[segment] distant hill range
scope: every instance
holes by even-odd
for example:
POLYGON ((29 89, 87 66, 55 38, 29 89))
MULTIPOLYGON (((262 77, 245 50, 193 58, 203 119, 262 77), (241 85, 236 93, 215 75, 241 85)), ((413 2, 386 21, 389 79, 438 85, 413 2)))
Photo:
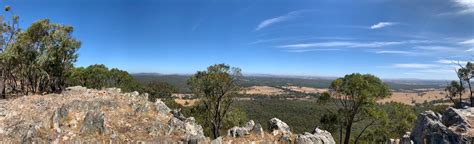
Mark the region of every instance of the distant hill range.
MULTIPOLYGON (((290 85, 299 86, 321 88, 328 88, 330 84, 336 77, 327 77, 305 76, 281 75, 255 74, 245 75, 241 83, 242 86, 246 87, 258 85, 263 86, 270 86, 277 87, 290 85)), ((181 92, 190 92, 189 88, 187 85, 187 80, 190 74, 171 74, 149 73, 136 73, 131 75, 136 78, 139 82, 146 83, 157 81, 166 82, 179 88, 181 92)), ((397 90, 413 90, 415 89, 442 88, 446 85, 448 81, 444 80, 431 80, 409 79, 383 79, 392 89, 397 90)))

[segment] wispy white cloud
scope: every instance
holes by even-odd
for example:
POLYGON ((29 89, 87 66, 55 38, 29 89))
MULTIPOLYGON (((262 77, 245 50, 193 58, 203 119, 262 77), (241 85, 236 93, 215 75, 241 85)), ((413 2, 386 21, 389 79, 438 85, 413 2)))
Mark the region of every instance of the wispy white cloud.
POLYGON ((474 1, 472 0, 449 0, 455 5, 453 6, 458 8, 458 9, 454 11, 451 11, 439 14, 441 16, 461 15, 470 14, 474 14, 474 1))
POLYGON ((431 45, 433 46, 416 46, 412 48, 422 50, 439 51, 456 51, 460 50, 458 48, 443 46, 431 45))
POLYGON ((370 29, 378 29, 390 26, 396 25, 398 23, 392 22, 380 22, 376 24, 375 24, 370 27, 370 29))
POLYGON ((458 14, 470 14, 474 13, 474 0, 453 0, 453 1, 457 6, 462 8, 462 10, 458 11, 458 14))
POLYGON ((403 70, 402 74, 406 75, 410 75, 428 77, 432 77, 436 79, 441 78, 445 79, 446 78, 450 79, 452 78, 456 78, 455 71, 455 70, 459 68, 458 64, 464 65, 468 62, 466 61, 457 60, 449 59, 441 59, 434 61, 431 63, 404 63, 394 64, 387 66, 381 68, 386 68, 403 69, 403 70))
POLYGON ((248 43, 251 45, 258 44, 269 43, 276 42, 274 43, 291 42, 305 41, 312 40, 354 40, 355 38, 342 37, 330 36, 323 37, 305 36, 299 36, 297 37, 285 37, 269 39, 261 39, 248 43))
POLYGON ((447 46, 429 45, 424 45, 420 46, 415 46, 408 50, 379 50, 374 52, 377 54, 397 54, 409 56, 422 56, 420 55, 428 56, 439 55, 437 56, 450 55, 454 55, 461 54, 465 53, 466 50, 464 48, 452 47, 447 46))
POLYGON ((440 67, 437 65, 433 64, 429 64, 413 63, 405 63, 401 64, 395 64, 391 66, 394 68, 409 68, 422 69, 431 68, 440 67))
POLYGON ((417 70, 413 72, 418 73, 425 74, 425 75, 429 73, 430 74, 448 74, 456 72, 454 70, 454 68, 450 69, 440 69, 436 68, 438 69, 427 69, 417 70))
POLYGON ((455 60, 443 59, 439 59, 441 60, 436 61, 437 63, 444 64, 459 64, 464 65, 468 62, 467 61, 455 60))
POLYGON ((338 41, 332 41, 328 42, 324 42, 308 43, 294 44, 278 46, 281 48, 290 48, 294 49, 303 48, 325 48, 330 47, 349 48, 376 48, 385 46, 396 45, 402 44, 404 42, 356 42, 338 41))
POLYGON ((299 53, 307 52, 316 51, 339 51, 343 49, 330 48, 328 49, 291 49, 285 50, 286 52, 299 53))
MULTIPOLYGON (((474 44, 474 39, 470 39, 468 40, 467 40, 459 42, 459 44, 469 45, 474 44)), ((474 1, 474 0, 473 0, 473 1, 474 1)))
POLYGON ((267 27, 275 24, 278 23, 289 20, 295 17, 300 15, 303 11, 304 12, 308 10, 299 10, 297 11, 293 11, 281 16, 276 17, 264 20, 265 21, 260 22, 260 23, 255 30, 257 31, 267 27))
POLYGON ((411 55, 415 55, 416 53, 412 51, 406 51, 390 50, 383 50, 381 51, 377 51, 374 53, 381 54, 400 54, 411 55))

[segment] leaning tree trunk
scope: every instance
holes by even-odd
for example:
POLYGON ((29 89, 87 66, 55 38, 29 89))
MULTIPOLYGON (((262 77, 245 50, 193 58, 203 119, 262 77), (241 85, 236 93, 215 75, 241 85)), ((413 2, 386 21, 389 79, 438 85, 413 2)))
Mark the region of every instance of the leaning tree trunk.
POLYGON ((344 144, 349 144, 350 142, 350 138, 352 126, 352 122, 349 122, 346 127, 345 137, 344 140, 344 144))
POLYGON ((0 80, 1 84, 0 82, 1 86, 1 94, 0 94, 2 98, 2 99, 6 99, 6 89, 7 85, 6 78, 6 72, 4 68, 3 67, 0 74, 0 78, 1 82, 0 80))
POLYGON ((473 91, 472 90, 470 80, 468 79, 467 81, 468 83, 470 95, 470 106, 473 107, 474 105, 473 91))
POLYGON ((5 78, 2 74, 1 81, 1 95, 2 99, 6 99, 6 83, 5 78))
MULTIPOLYGON (((456 107, 461 108, 462 102, 462 98, 463 90, 465 89, 459 89, 459 93, 458 91, 459 95, 459 101, 456 107)), ((463 88, 463 82, 461 78, 459 78, 460 87, 463 88)))
POLYGON ((343 129, 343 125, 340 125, 339 130, 339 143, 342 144, 342 140, 344 139, 342 139, 343 129))

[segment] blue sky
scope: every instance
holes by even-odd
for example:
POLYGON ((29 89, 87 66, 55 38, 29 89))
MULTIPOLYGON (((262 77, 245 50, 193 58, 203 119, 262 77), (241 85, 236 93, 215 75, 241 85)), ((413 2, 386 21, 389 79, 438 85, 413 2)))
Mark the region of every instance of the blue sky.
POLYGON ((71 25, 75 28, 74 37, 83 42, 76 66, 85 66, 98 63, 126 70, 133 73, 142 72, 175 73, 191 73, 216 63, 225 63, 242 68, 244 73, 251 74, 303 75, 320 76, 341 76, 354 72, 374 74, 383 78, 455 79, 453 61, 464 62, 473 58, 474 48, 474 0, 297 0, 160 0, 66 0, 1 0, 2 5, 12 5, 13 13, 20 16, 22 28, 25 28, 34 21, 48 17, 52 22, 71 25))

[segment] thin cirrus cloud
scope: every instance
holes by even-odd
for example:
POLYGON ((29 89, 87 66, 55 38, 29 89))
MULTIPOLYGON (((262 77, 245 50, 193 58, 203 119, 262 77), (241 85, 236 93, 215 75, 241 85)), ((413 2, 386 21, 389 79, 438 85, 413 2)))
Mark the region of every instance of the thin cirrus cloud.
POLYGON ((453 47, 441 46, 415 46, 414 49, 422 50, 435 51, 447 52, 450 51, 458 51, 458 49, 453 47))
POLYGON ((257 31, 265 28, 278 23, 290 20, 291 19, 300 15, 301 13, 309 11, 307 10, 296 10, 298 11, 293 11, 281 16, 276 17, 268 19, 267 19, 261 22, 260 23, 256 28, 255 30, 257 31))
POLYGON ((395 64, 391 66, 394 68, 407 68, 422 69, 433 68, 438 67, 438 65, 432 64, 428 64, 412 63, 406 63, 402 64, 395 64))
POLYGON ((462 48, 456 47, 445 46, 433 45, 425 45, 421 46, 415 46, 408 50, 379 50, 374 52, 377 54, 397 54, 409 56, 431 55, 445 55, 462 54, 466 52, 467 51, 471 51, 470 49, 466 50, 462 48))
POLYGON ((460 44, 469 45, 474 44, 474 39, 471 39, 467 40, 464 41, 458 43, 460 44))
POLYGON ((326 49, 290 49, 286 50, 287 52, 298 53, 308 52, 317 51, 339 51, 342 49, 333 48, 330 48, 326 49))
POLYGON ((467 63, 467 61, 457 60, 442 59, 439 60, 435 62, 438 62, 436 63, 445 64, 454 64, 458 65, 456 64, 466 65, 467 63))
POLYGON ((456 5, 457 6, 461 8, 463 9, 459 11, 458 10, 457 14, 473 14, 474 12, 474 0, 453 0, 453 1, 456 5))
POLYGON ((413 55, 417 53, 410 51, 405 51, 389 50, 384 50, 382 51, 377 51, 374 53, 381 54, 398 54, 413 55))
POLYGON ((392 22, 380 22, 378 23, 371 26, 370 25, 370 29, 379 29, 390 26, 396 25, 398 23, 392 22))
POLYGON ((403 44, 403 42, 357 42, 337 41, 332 41, 328 42, 324 42, 308 43, 294 44, 278 46, 281 48, 295 49, 310 48, 326 48, 330 47, 347 48, 376 48, 386 46, 403 44))

